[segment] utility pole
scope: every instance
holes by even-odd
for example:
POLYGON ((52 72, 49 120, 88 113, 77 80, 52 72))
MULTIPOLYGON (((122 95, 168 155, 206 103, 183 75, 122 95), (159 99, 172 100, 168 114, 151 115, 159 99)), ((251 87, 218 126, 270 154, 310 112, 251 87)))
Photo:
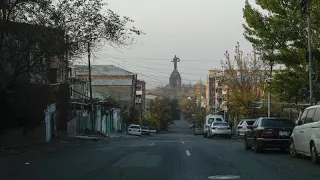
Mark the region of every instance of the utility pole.
POLYGON ((268 117, 272 116, 271 115, 271 93, 270 86, 272 78, 273 64, 273 62, 270 62, 270 78, 268 78, 269 89, 268 90, 268 117))
POLYGON ((88 51, 87 49, 88 53, 88 71, 89 75, 88 75, 89 83, 90 99, 91 111, 90 115, 91 114, 90 118, 91 116, 92 130, 93 132, 94 130, 94 114, 93 116, 94 111, 93 102, 92 91, 92 87, 91 72, 91 63, 90 58, 91 54, 90 49, 90 42, 88 42, 88 51))
POLYGON ((312 56, 311 39, 311 27, 310 22, 311 24, 310 11, 310 1, 312 0, 302 0, 301 2, 302 14, 307 14, 307 19, 308 37, 308 58, 309 64, 308 68, 309 72, 309 93, 310 105, 313 105, 313 94, 312 77, 312 56))

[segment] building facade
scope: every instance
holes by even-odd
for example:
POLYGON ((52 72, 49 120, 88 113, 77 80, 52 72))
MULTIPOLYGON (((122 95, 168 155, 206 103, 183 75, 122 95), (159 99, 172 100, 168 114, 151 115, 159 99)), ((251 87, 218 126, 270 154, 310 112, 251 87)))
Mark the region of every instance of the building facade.
POLYGON ((206 100, 207 106, 206 104, 207 111, 213 114, 214 113, 218 110, 223 101, 223 83, 222 85, 223 71, 221 70, 209 70, 209 74, 207 75, 206 90, 206 100))
MULTIPOLYGON (((125 105, 131 106, 135 105, 135 103, 137 75, 133 73, 112 65, 92 65, 91 68, 92 89, 93 93, 97 93, 102 95, 105 98, 111 97, 125 105)), ((76 69, 76 76, 82 79, 88 80, 89 76, 88 67, 87 65, 75 65, 76 69)))
POLYGON ((145 89, 146 83, 145 81, 137 80, 136 87, 136 97, 135 101, 136 107, 140 107, 143 113, 145 110, 145 106, 146 102, 145 98, 146 94, 146 90, 145 89))

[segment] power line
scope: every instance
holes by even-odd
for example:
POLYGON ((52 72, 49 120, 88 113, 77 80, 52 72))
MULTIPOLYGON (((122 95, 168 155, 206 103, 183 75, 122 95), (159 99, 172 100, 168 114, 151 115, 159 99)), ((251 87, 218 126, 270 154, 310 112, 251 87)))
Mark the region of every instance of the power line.
MULTIPOLYGON (((167 70, 165 69, 160 69, 147 67, 145 66, 137 65, 133 63, 129 62, 133 66, 144 68, 150 70, 155 70, 160 73, 166 73, 167 75, 167 72, 161 71, 157 71, 160 70, 167 70)), ((190 73, 180 72, 183 74, 197 75, 202 76, 206 74, 204 74, 190 73)), ((115 63, 117 62, 114 61, 110 61, 115 63)))
MULTIPOLYGON (((170 61, 173 59, 169 58, 162 58, 146 57, 128 57, 122 56, 124 57, 118 57, 110 55, 107 55, 113 58, 120 59, 139 59, 154 60, 163 60, 170 61)), ((183 61, 187 61, 200 62, 219 62, 220 64, 220 59, 219 61, 215 60, 207 60, 191 59, 183 59, 183 61)))
MULTIPOLYGON (((132 63, 137 62, 139 62, 154 64, 163 66, 172 67, 171 63, 169 64, 157 63, 153 62, 151 63, 150 60, 143 60, 139 59, 139 60, 134 59, 134 62, 132 62, 128 60, 123 60, 127 58, 120 58, 106 54, 102 55, 104 56, 108 56, 114 59, 120 60, 126 62, 132 63)), ((190 68, 182 67, 182 69, 197 70, 208 71, 209 69, 192 68, 190 68)), ((219 61, 212 61, 215 62, 221 62, 219 61)), ((180 64, 180 68, 182 65, 184 64, 180 64)), ((170 62, 169 60, 168 62, 170 62)))

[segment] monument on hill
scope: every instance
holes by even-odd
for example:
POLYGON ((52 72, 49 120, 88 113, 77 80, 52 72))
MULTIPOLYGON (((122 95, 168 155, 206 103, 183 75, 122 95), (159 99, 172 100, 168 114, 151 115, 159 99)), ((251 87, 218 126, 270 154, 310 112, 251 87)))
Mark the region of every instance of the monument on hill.
POLYGON ((176 98, 180 95, 181 89, 181 78, 180 74, 177 69, 177 63, 181 61, 180 60, 175 54, 175 56, 171 62, 173 62, 174 66, 174 69, 170 76, 169 80, 170 90, 170 97, 172 98, 176 98))

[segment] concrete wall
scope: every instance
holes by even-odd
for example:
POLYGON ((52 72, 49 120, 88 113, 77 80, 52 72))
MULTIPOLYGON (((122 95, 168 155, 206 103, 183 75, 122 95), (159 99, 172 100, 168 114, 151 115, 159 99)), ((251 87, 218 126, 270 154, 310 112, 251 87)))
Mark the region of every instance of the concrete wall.
POLYGON ((77 117, 75 117, 75 118, 68 122, 67 125, 67 135, 71 137, 76 136, 77 134, 77 117))
POLYGON ((42 123, 42 124, 35 128, 26 132, 25 132, 23 128, 20 128, 9 131, 1 137, 0 135, 0 146, 1 148, 12 147, 27 145, 29 144, 44 143, 46 142, 46 138, 45 123, 42 123))

